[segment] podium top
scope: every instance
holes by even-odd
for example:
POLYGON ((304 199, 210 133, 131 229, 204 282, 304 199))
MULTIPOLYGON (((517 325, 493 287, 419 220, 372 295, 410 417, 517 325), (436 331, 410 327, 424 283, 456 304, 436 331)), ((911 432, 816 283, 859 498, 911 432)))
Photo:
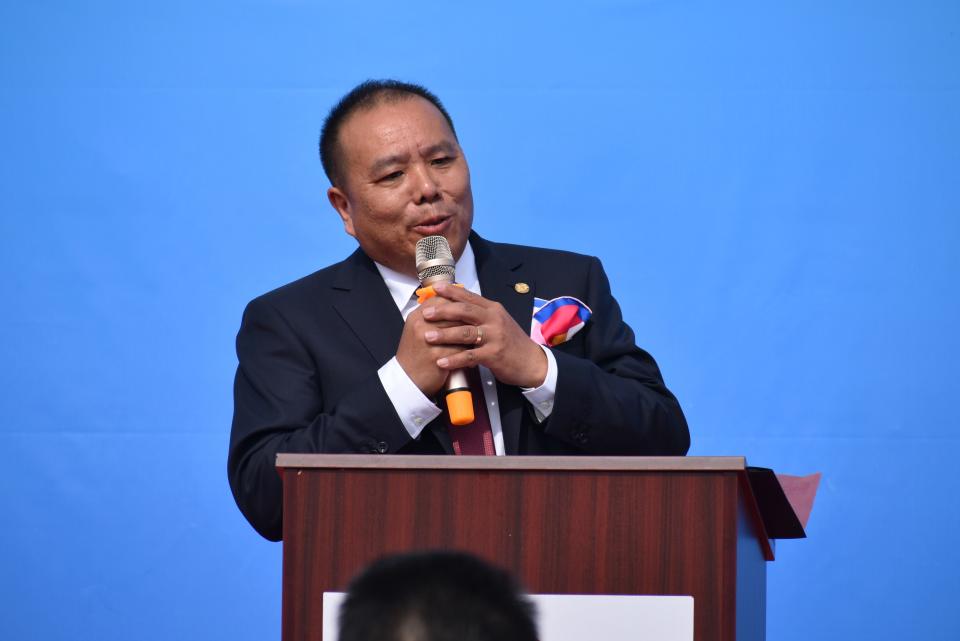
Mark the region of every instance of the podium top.
POLYGON ((773 551, 768 539, 806 537, 804 530, 772 470, 747 466, 745 456, 697 457, 619 456, 522 456, 383 455, 371 454, 314 454, 278 453, 275 466, 281 470, 369 470, 373 471, 436 470, 453 471, 522 472, 528 471, 573 473, 579 472, 672 473, 736 473, 750 512, 758 523, 759 538, 766 558, 773 561, 773 551))
POLYGON ((276 460, 277 468, 368 468, 391 469, 506 470, 609 471, 650 472, 674 471, 679 472, 709 472, 726 471, 743 472, 747 469, 745 457, 668 457, 646 456, 486 456, 342 454, 308 454, 278 453, 276 460))

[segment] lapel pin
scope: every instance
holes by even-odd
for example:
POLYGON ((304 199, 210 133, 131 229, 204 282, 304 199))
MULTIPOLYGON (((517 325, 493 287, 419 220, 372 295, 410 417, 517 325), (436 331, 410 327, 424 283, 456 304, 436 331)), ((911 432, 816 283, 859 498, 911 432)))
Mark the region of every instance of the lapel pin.
POLYGON ((514 286, 515 291, 520 294, 525 294, 529 292, 530 288, 528 284, 524 282, 517 282, 514 286))

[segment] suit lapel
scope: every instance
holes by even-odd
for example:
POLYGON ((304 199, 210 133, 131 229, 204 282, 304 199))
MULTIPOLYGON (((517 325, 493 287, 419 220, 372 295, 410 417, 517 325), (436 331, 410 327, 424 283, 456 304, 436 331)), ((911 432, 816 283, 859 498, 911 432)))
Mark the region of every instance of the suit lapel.
MULTIPOLYGON (((482 295, 486 298, 500 303, 525 333, 529 334, 531 326, 535 284, 524 272, 521 259, 510 259, 506 253, 497 251, 495 246, 479 237, 476 233, 471 233, 470 241, 476 257, 477 269, 482 295), (518 282, 528 285, 527 292, 517 291, 518 282)), ((525 402, 519 388, 498 383, 497 387, 505 449, 507 454, 518 454, 523 415, 526 411, 525 402)))
POLYGON ((379 367, 395 355, 403 327, 403 319, 392 298, 387 287, 375 265, 359 248, 342 265, 333 285, 334 308, 367 349, 379 367))

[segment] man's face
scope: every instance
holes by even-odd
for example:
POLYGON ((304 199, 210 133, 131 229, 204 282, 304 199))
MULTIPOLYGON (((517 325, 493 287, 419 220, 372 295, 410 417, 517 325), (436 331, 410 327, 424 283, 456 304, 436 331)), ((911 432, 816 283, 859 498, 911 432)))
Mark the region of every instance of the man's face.
POLYGON ((448 241, 455 257, 459 258, 465 246, 472 225, 473 205, 468 165, 454 135, 440 111, 419 95, 395 102, 383 102, 369 110, 358 111, 349 117, 340 130, 338 142, 343 166, 341 185, 328 190, 328 198, 342 218, 346 232, 357 239, 363 250, 375 261, 400 272, 415 275, 415 244, 421 237, 442 234, 448 241))

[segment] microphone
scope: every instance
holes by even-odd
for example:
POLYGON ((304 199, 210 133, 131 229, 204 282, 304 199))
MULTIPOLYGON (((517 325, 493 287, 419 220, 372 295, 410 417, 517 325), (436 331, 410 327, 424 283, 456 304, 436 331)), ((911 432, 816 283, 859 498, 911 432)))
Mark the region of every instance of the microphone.
MULTIPOLYGON (((417 290, 418 300, 421 303, 435 295, 432 285, 441 282, 454 284, 455 280, 455 262, 448 242, 444 236, 429 236, 420 239, 416 244, 416 268, 422 287, 417 290)), ((473 401, 465 371, 461 369, 449 372, 445 387, 445 399, 451 424, 459 426, 471 424, 474 420, 473 401)))

